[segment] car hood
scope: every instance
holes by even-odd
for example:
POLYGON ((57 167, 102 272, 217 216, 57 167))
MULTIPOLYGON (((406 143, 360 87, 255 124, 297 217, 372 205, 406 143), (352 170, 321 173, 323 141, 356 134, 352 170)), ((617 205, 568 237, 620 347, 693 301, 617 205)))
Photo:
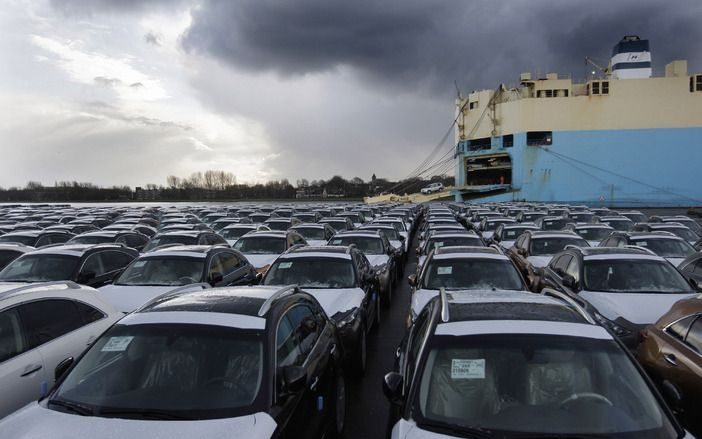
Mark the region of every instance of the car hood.
POLYGON ((271 264, 279 255, 277 254, 244 254, 244 255, 249 262, 256 268, 264 267, 271 264))
POLYGON ((534 267, 538 268, 542 268, 548 265, 551 260, 553 256, 551 255, 547 255, 545 256, 531 256, 527 257, 527 261, 534 267))
POLYGON ((263 412, 235 418, 191 421, 168 421, 109 418, 73 415, 48 409, 35 402, 0 421, 0 429, 4 437, 16 439, 34 439, 41 438, 64 439, 84 438, 101 439, 148 438, 190 439, 195 437, 206 439, 223 439, 232 437, 232 432, 236 432, 237 437, 262 439, 271 437, 276 427, 275 421, 267 414, 263 412))
POLYGON ((608 319, 614 321, 620 317, 632 323, 639 325, 653 324, 664 314, 670 309, 673 304, 679 300, 696 296, 696 294, 664 294, 646 293, 642 294, 638 293, 614 293, 583 291, 578 294, 580 298, 584 299, 595 307, 599 313, 608 319))
POLYGON ((388 255, 384 255, 380 254, 382 255, 366 255, 371 265, 371 266, 376 267, 384 264, 388 262, 389 258, 389 256, 388 255))
POLYGON ((392 439, 447 439, 455 437, 453 436, 449 436, 420 429, 413 420, 407 421, 401 418, 400 421, 396 423, 392 431, 391 436, 392 439))
POLYGON ((363 301, 365 294, 363 290, 359 288, 320 289, 302 289, 306 292, 315 297, 322 307, 327 315, 331 317, 340 312, 345 312, 354 308, 360 307, 363 301))
POLYGON ((180 287, 178 286, 138 286, 116 285, 108 285, 98 288, 98 290, 103 298, 109 303, 122 312, 127 313, 134 311, 150 300, 163 294, 180 287))

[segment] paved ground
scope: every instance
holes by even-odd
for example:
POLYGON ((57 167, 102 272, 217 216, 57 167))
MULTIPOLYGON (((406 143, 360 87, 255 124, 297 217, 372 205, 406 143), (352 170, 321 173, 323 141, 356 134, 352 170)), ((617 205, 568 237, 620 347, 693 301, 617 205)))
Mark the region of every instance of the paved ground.
POLYGON ((412 250, 401 281, 395 291, 391 307, 382 316, 381 326, 368 341, 368 365, 365 377, 361 380, 350 382, 349 407, 347 422, 346 437, 350 439, 377 439, 384 438, 389 404, 383 394, 382 389, 382 377, 393 368, 394 358, 394 353, 405 332, 405 322, 410 302, 410 289, 406 279, 409 274, 414 272, 416 268, 416 257, 413 250, 416 246, 416 241, 410 246, 412 250))

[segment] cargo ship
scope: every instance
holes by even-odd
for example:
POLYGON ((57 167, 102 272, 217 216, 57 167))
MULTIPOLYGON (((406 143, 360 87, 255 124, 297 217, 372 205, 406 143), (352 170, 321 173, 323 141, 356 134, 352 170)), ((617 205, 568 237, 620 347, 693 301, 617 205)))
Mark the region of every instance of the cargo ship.
POLYGON ((702 73, 689 74, 687 60, 675 60, 666 65, 664 76, 653 77, 649 42, 636 36, 627 36, 614 46, 609 66, 603 68, 590 59, 589 79, 581 82, 553 73, 533 78, 531 73, 521 73, 518 87, 501 85, 493 90, 476 91, 456 99, 455 158, 456 187, 452 194, 456 200, 557 202, 620 207, 672 207, 702 205, 702 73))

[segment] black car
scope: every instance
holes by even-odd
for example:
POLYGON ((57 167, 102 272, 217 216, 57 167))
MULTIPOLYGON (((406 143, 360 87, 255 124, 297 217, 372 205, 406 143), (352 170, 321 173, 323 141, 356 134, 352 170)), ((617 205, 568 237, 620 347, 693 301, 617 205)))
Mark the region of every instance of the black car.
POLYGON ((0 244, 0 271, 4 268, 11 262, 19 257, 24 254, 35 250, 35 248, 15 243, 8 243, 4 244, 0 244))
POLYGON ((0 237, 0 243, 17 243, 37 248, 54 244, 61 244, 66 242, 73 238, 74 234, 64 231, 27 230, 25 231, 17 231, 5 234, 0 237))
POLYGON ((161 296, 112 326, 67 370, 63 367, 56 385, 48 396, 32 407, 41 416, 33 422, 43 423, 53 410, 60 417, 81 416, 82 432, 95 437, 104 427, 105 418, 118 418, 121 427, 138 433, 138 437, 154 437, 178 427, 179 435, 207 439, 224 437, 289 438, 317 438, 341 435, 344 429, 346 409, 346 385, 343 366, 343 349, 337 335, 336 327, 313 297, 295 286, 279 288, 223 288, 161 296))
POLYGON ((0 282, 24 282, 28 283, 37 282, 62 281, 68 280, 93 287, 98 287, 111 282, 139 255, 139 251, 116 244, 102 244, 96 245, 76 244, 55 246, 29 252, 16 259, 6 266, 0 273, 0 282))
POLYGON ((166 245, 217 245, 221 244, 228 245, 227 241, 219 235, 211 231, 189 230, 179 230, 181 231, 164 232, 160 232, 152 237, 143 249, 144 252, 152 251, 156 248, 166 245))

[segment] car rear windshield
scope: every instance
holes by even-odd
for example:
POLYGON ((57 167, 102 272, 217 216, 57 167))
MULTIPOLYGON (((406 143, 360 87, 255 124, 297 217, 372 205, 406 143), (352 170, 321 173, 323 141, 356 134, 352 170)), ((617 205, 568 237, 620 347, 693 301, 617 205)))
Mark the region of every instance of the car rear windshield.
POLYGON ((18 243, 29 246, 34 246, 38 238, 32 236, 14 235, 6 235, 4 236, 0 236, 0 243, 18 243))
POLYGON ((578 235, 585 239, 589 241, 599 241, 603 240, 609 236, 614 230, 606 228, 598 227, 593 228, 587 228, 575 230, 578 235))
POLYGON ((674 239, 632 239, 631 244, 649 249, 657 255, 662 257, 679 258, 685 258, 696 252, 695 249, 686 241, 674 239))
POLYGON ((270 268, 262 282, 265 285, 288 285, 295 284, 305 288, 353 288, 356 284, 355 274, 351 260, 336 258, 286 258, 275 262, 270 268))
POLYGON ((589 291, 624 293, 692 293, 690 286, 678 271, 669 262, 652 260, 610 259, 612 260, 593 260, 585 261, 584 268, 584 288, 589 291))
POLYGON ((446 247, 451 246, 484 246, 482 240, 476 236, 472 237, 433 237, 428 240, 427 245, 427 249, 430 250, 436 248, 446 247))
POLYGON ((452 436, 471 437, 597 437, 674 438, 678 433, 639 371, 630 359, 614 341, 555 335, 481 335, 470 336, 435 336, 423 357, 412 402, 418 427, 452 436))
POLYGON ((502 239, 505 240, 516 240, 524 231, 529 230, 533 230, 533 228, 526 227, 524 228, 508 228, 510 229, 505 228, 503 232, 503 236, 502 239))
POLYGON ((286 237, 275 237, 253 236, 251 237, 243 237, 236 242, 234 246, 235 249, 247 254, 282 254, 286 249, 286 237))
POLYGON ((72 280, 77 272, 80 259, 75 256, 51 254, 38 254, 34 255, 25 255, 17 259, 12 262, 0 272, 0 281, 37 282, 42 282, 68 280, 72 280))
POLYGON ((69 243, 74 244, 97 244, 110 243, 115 241, 114 237, 100 236, 76 236, 69 241, 69 243))
POLYGON ((186 285, 203 281, 204 263, 204 258, 168 257, 146 257, 138 260, 131 264, 120 277, 116 280, 115 284, 120 285, 163 286, 173 286, 186 285))
POLYGON ((294 230, 301 234, 306 240, 325 240, 325 231, 323 227, 296 227, 294 230))
POLYGON ((442 287, 449 289, 459 289, 488 290, 492 289, 507 290, 524 290, 525 286, 517 270, 511 261, 507 260, 479 259, 442 259, 430 261, 422 274, 421 284, 423 288, 436 290, 442 287))
POLYGON ((222 229, 219 233, 223 238, 228 239, 237 239, 251 231, 255 228, 235 227, 232 228, 228 228, 222 229))
POLYGON ((530 245, 529 254, 532 256, 537 256, 552 255, 561 251, 568 245, 574 245, 580 247, 589 247, 589 244, 583 238, 557 237, 547 238, 533 238, 530 245))
POLYGON ((172 420, 230 418, 260 411, 264 384, 264 356, 261 335, 254 331, 247 331, 221 326, 178 324, 123 325, 118 324, 101 336, 72 370, 48 403, 49 409, 64 410, 65 404, 78 405, 86 411, 86 415, 151 420, 157 419, 172 420))

